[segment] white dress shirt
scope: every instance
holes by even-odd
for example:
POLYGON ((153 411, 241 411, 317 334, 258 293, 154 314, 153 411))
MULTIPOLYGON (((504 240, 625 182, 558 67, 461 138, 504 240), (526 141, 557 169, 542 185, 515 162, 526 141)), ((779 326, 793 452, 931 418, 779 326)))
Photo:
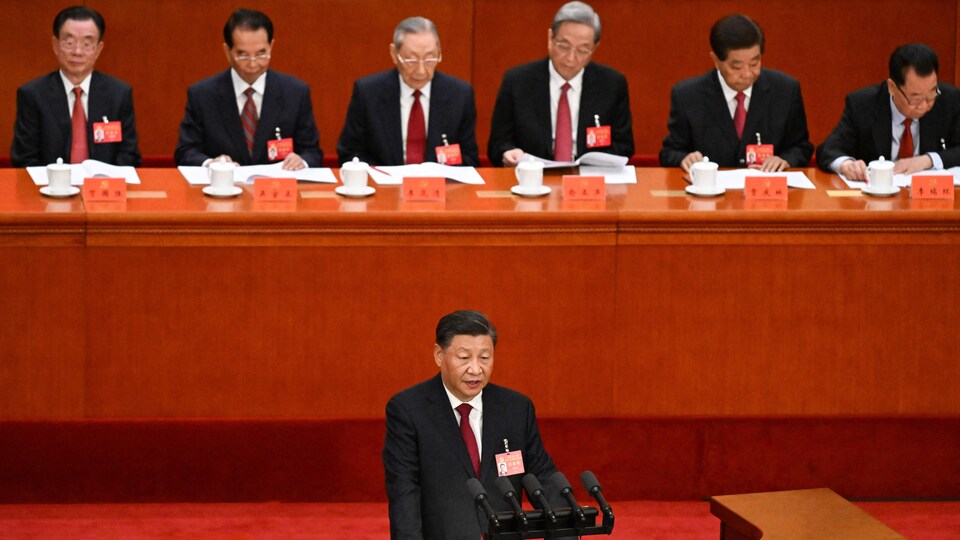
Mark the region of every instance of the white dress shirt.
POLYGON ((238 115, 242 115, 243 109, 247 101, 247 97, 244 92, 250 87, 253 87, 254 91, 252 98, 257 109, 258 119, 262 111, 263 96, 265 89, 265 80, 268 72, 265 72, 256 79, 252 85, 242 79, 235 69, 231 69, 231 77, 238 108, 238 115))
MULTIPOLYGON (((555 148, 558 105, 561 93, 561 89, 564 84, 571 85, 566 94, 571 116, 572 143, 573 159, 577 157, 577 140, 579 111, 582 94, 583 76, 585 70, 581 69, 571 80, 565 80, 554 68, 552 61, 548 61, 550 98, 551 118, 552 147, 555 148)), ((553 156, 542 156, 551 159, 553 156)))
MULTIPOLYGON (((88 100, 89 92, 92 73, 87 75, 79 85, 74 85, 64 74, 62 70, 59 71, 67 95, 68 105, 68 113, 72 119, 73 109, 75 105, 76 96, 73 89, 77 86, 81 87, 83 91, 81 101, 85 116, 89 123, 88 100)), ((103 119, 94 119, 93 121, 100 121, 103 119)))
MULTIPOLYGON (((482 440, 481 436, 482 430, 483 405, 482 400, 482 389, 481 392, 471 400, 465 403, 470 404, 473 408, 470 413, 469 423, 477 441, 478 453, 482 460, 482 440)), ((449 391, 445 384, 443 387, 449 400, 458 424, 459 425, 461 418, 459 413, 457 412, 456 407, 460 406, 463 402, 449 391)))
MULTIPOLYGON (((736 98, 738 91, 732 88, 727 84, 719 70, 717 70, 717 74, 726 103, 728 107, 731 118, 735 116, 737 104, 736 98)), ((745 95, 744 104, 744 110, 749 111, 752 92, 752 86, 742 91, 745 95)))
MULTIPOLYGON (((406 162, 407 133, 410 113, 413 106, 414 100, 413 94, 415 89, 406 84, 402 76, 398 74, 400 81, 400 104, 401 126, 402 142, 404 162, 406 162)), ((429 120, 430 96, 432 81, 430 81, 424 87, 420 88, 421 95, 420 102, 424 117, 425 141, 429 125, 429 120)))

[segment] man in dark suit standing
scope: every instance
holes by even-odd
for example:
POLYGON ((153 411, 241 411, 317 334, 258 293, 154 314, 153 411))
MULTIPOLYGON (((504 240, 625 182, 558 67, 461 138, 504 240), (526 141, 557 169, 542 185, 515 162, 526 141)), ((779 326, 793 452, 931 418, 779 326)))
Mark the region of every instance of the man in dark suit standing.
POLYGON ((241 165, 264 164, 281 160, 283 169, 292 170, 322 165, 322 153, 319 147, 319 134, 315 124, 309 87, 298 78, 268 69, 273 45, 273 23, 267 16, 259 11, 239 9, 231 15, 223 30, 223 48, 231 69, 200 81, 189 88, 185 114, 180 126, 175 158, 177 165, 206 165, 215 158, 236 162, 241 165))
POLYGON ((885 82, 855 91, 847 96, 845 108, 839 123, 817 151, 817 162, 821 169, 842 174, 848 179, 862 181, 866 179, 866 163, 883 157, 895 161, 894 174, 908 174, 927 169, 944 169, 960 165, 960 93, 954 86, 938 82, 938 59, 936 53, 924 44, 915 43, 899 46, 889 59, 889 77, 885 82))
POLYGON ((390 48, 390 57, 396 68, 360 79, 355 82, 345 122, 337 146, 338 159, 342 163, 356 158, 374 165, 396 165, 421 163, 425 161, 479 166, 478 151, 475 135, 476 114, 473 87, 464 81, 436 71, 442 58, 439 36, 434 23, 424 17, 412 17, 404 20, 396 27, 390 48), (459 152, 449 152, 459 145, 459 152))
POLYGON ((29 82, 17 90, 17 107, 11 155, 12 164, 16 167, 47 165, 62 157, 65 162, 78 163, 89 158, 117 165, 139 166, 141 161, 137 140, 131 86, 117 79, 94 71, 94 66, 104 46, 105 21, 98 12, 82 6, 73 6, 60 11, 54 19, 52 45, 60 66, 59 70, 29 82), (97 140, 94 136, 95 126, 100 127, 104 136, 97 140))
POLYGON ((515 166, 525 153, 558 161, 570 161, 590 151, 600 151, 629 157, 633 155, 634 146, 627 80, 622 74, 606 66, 590 61, 599 43, 601 32, 599 15, 588 5, 582 2, 568 2, 558 11, 548 32, 548 58, 512 68, 505 73, 497 98, 492 118, 488 150, 489 159, 496 166, 515 166))
POLYGON ((735 14, 723 18, 715 23, 710 32, 711 56, 716 69, 697 77, 680 82, 672 90, 668 132, 660 152, 660 165, 667 167, 679 166, 688 171, 691 164, 706 157, 724 167, 750 167, 768 171, 780 171, 789 167, 807 167, 814 148, 810 142, 799 83, 793 78, 779 71, 761 68, 761 57, 764 50, 764 35, 759 26, 745 15, 735 14), (757 144, 758 134, 762 143, 773 145, 773 155, 765 158, 762 164, 746 163, 746 145, 757 144))
MULTIPOLYGON (((520 393, 489 383, 493 368, 497 332, 485 316, 477 311, 458 311, 442 317, 437 325, 433 359, 439 368, 439 375, 398 393, 388 403, 386 409, 387 432, 383 452, 392 539, 413 539, 476 540, 487 523, 479 518, 465 481, 473 477, 478 478, 490 496, 489 501, 495 511, 511 510, 494 482, 498 475, 496 456, 507 452, 521 451, 525 471, 545 481, 557 470, 543 447, 532 402, 520 393)), ((508 476, 519 494, 523 474, 508 476)))

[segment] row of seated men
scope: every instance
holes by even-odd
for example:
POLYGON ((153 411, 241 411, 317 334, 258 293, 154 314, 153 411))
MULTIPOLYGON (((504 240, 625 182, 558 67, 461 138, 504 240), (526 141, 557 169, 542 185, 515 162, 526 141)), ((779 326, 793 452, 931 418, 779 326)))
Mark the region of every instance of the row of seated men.
MULTIPOLYGON (((761 68, 765 34, 748 16, 734 14, 715 22, 709 36, 714 69, 673 86, 667 135, 659 155, 661 166, 685 168, 706 157, 724 167, 750 166, 770 171, 807 166, 813 153, 799 82, 783 72, 761 68), (773 154, 756 165, 746 161, 747 146, 759 140, 773 146, 773 154)), ((620 72, 591 60, 601 37, 600 16, 584 2, 568 2, 558 10, 548 31, 548 57, 506 71, 493 111, 487 156, 495 166, 514 166, 526 153, 565 162, 594 150, 630 157, 634 149, 627 80, 620 72)), ((280 162, 286 170, 321 165, 322 155, 308 86, 298 78, 269 69, 273 39, 273 22, 262 12, 240 9, 232 14, 223 29, 223 49, 230 68, 190 86, 174 156, 177 165, 204 165, 217 158, 248 164, 280 162)), ((395 68, 356 80, 336 153, 341 162, 356 158, 377 166, 434 161, 479 166, 474 95, 470 84, 437 70, 443 58, 437 29, 430 20, 414 16, 397 25, 389 52, 395 68)), ((140 165, 131 88, 122 81, 93 70, 103 46, 104 20, 100 14, 80 5, 61 11, 54 19, 52 45, 61 69, 19 87, 11 157, 14 166, 42 165, 63 157, 74 163, 90 157, 115 164, 140 165)), ((888 80, 849 94, 839 123, 817 150, 817 165, 855 180, 865 180, 866 163, 882 156, 896 161, 895 173, 960 166, 960 94, 954 86, 939 82, 936 52, 920 43, 899 46, 890 56, 888 80)))

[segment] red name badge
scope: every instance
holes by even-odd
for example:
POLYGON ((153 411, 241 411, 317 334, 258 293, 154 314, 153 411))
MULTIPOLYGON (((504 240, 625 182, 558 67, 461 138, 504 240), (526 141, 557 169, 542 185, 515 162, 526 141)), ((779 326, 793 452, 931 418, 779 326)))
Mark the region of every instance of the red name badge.
POLYGON ((495 461, 497 465, 497 474, 501 477, 525 473, 521 451, 514 451, 495 455, 495 461))
POLYGON ((746 152, 745 161, 747 166, 756 164, 758 165, 763 163, 768 158, 774 156, 774 148, 772 144, 763 144, 759 145, 755 144, 751 144, 746 146, 746 152))
POLYGON ((462 158, 460 146, 459 144, 454 144, 452 145, 438 146, 435 148, 437 160, 437 163, 447 165, 458 165, 462 164, 462 158))
POLYGON ((292 202, 297 200, 298 191, 295 178, 254 178, 254 201, 259 202, 292 202))
POLYGON ((122 126, 120 121, 112 121, 110 122, 95 122, 93 125, 93 133, 94 143, 98 144, 122 142, 122 126))
POLYGON ((603 176, 586 176, 564 175, 562 179, 562 186, 563 198, 569 200, 604 200, 606 197, 606 188, 603 176))
POLYGON ((402 182, 402 200, 407 201, 445 201, 446 188, 445 179, 440 177, 405 177, 402 182))
POLYGON ((284 159, 289 154, 293 152, 293 142, 292 138, 286 138, 277 140, 279 139, 268 140, 267 147, 268 160, 273 161, 278 161, 284 159))
POLYGON ((82 191, 84 200, 90 202, 126 202, 126 183, 124 178, 114 178, 96 177, 94 178, 85 178, 82 191))
POLYGON ((954 178, 950 175, 913 175, 911 181, 911 197, 915 199, 954 199, 954 178))
POLYGON ((606 147, 612 145, 611 127, 607 124, 606 126, 592 127, 588 127, 586 131, 586 146, 589 148, 606 147))
POLYGON ((745 179, 744 197, 748 200, 787 200, 788 196, 787 178, 783 176, 748 176, 745 179))

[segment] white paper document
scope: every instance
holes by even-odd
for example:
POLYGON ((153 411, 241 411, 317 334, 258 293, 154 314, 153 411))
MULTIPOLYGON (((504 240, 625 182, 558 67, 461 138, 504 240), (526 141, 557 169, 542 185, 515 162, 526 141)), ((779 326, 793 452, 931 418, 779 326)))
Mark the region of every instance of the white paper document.
POLYGON ((636 184, 637 180, 636 171, 634 166, 630 165, 619 167, 602 167, 586 165, 581 165, 578 173, 582 176, 603 176, 605 180, 605 184, 636 184))
POLYGON ((588 152, 574 161, 553 161, 530 154, 524 154, 521 160, 527 160, 536 161, 544 163, 544 168, 556 168, 589 165, 603 167, 625 167, 629 158, 602 152, 595 151, 593 152, 588 152))
POLYGON ((811 180, 802 171, 764 172, 752 169, 736 169, 736 170, 717 171, 717 185, 725 189, 744 189, 745 185, 745 178, 748 176, 786 176, 788 187, 804 189, 817 189, 811 180))
MULTIPOLYGON (((88 159, 79 164, 70 164, 71 172, 71 185, 81 186, 85 178, 96 177, 124 178, 127 184, 140 184, 141 182, 135 168, 131 166, 117 166, 96 160, 88 159)), ((25 168, 36 185, 41 186, 48 185, 47 172, 46 166, 34 166, 25 168)))
POLYGON ((425 163, 396 166, 383 166, 369 167, 369 173, 374 182, 380 185, 401 185, 404 177, 440 177, 454 180, 462 183, 479 185, 486 184, 474 167, 466 166, 455 166, 443 165, 433 162, 423 162, 425 163))
MULTIPOLYGON (((274 164, 262 165, 241 166, 234 169, 234 184, 252 184, 255 178, 261 177, 272 178, 294 178, 299 181, 306 181, 324 183, 338 183, 337 179, 330 168, 308 168, 292 171, 282 169, 282 163, 278 162, 274 164)), ((198 166, 179 166, 178 169, 190 185, 210 185, 209 167, 198 166)))
MULTIPOLYGON (((908 175, 902 174, 895 174, 893 178, 894 185, 898 187, 905 188, 910 186, 912 176, 917 175, 950 175, 954 177, 954 186, 960 186, 960 167, 953 167, 953 168, 941 170, 926 170, 908 175)), ((852 189, 861 189, 868 184, 863 181, 856 181, 847 179, 844 175, 838 174, 847 186, 852 189)))

